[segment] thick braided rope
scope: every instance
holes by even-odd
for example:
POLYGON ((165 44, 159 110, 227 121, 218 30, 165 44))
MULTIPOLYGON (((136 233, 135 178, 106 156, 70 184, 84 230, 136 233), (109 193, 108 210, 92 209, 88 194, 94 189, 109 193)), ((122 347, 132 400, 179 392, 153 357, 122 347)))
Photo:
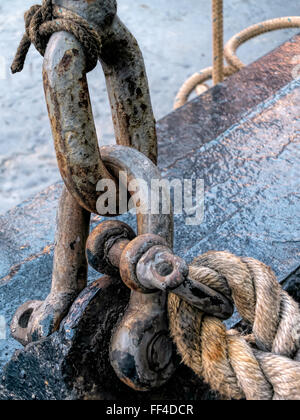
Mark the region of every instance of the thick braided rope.
POLYGON ((213 40, 213 74, 212 76, 214 85, 223 82, 224 78, 224 51, 223 53, 224 45, 224 41, 223 18, 223 0, 212 0, 212 18, 213 40))
POLYGON ((225 252, 209 252, 194 260, 190 268, 190 277, 233 298, 236 306, 243 319, 252 325, 252 335, 243 336, 234 330, 227 331, 223 323, 218 319, 204 314, 173 294, 169 295, 168 307, 171 333, 184 363, 209 384, 213 390, 220 392, 225 397, 231 399, 266 400, 300 400, 300 313, 298 305, 281 287, 271 269, 260 262, 250 258, 240 258, 225 252))
POLYGON ((87 72, 92 70, 96 66, 100 52, 101 46, 101 40, 98 34, 87 21, 76 14, 71 12, 68 13, 68 18, 60 19, 53 14, 52 0, 43 0, 42 6, 38 5, 33 6, 24 14, 25 26, 26 31, 21 41, 11 67, 12 73, 21 72, 24 66, 25 60, 31 44, 33 44, 43 57, 44 56, 48 41, 52 34, 56 32, 65 31, 73 34, 83 46, 85 52, 86 60, 87 72))

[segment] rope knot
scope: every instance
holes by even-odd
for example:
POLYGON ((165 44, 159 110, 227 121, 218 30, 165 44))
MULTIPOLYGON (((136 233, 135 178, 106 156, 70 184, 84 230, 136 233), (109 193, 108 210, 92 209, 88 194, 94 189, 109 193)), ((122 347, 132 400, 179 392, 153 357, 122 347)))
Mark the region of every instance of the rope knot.
POLYGON ((89 72, 96 66, 101 50, 101 40, 98 34, 87 21, 78 15, 68 10, 66 17, 56 16, 55 11, 52 4, 52 0, 43 0, 43 5, 34 5, 24 14, 25 26, 25 32, 19 46, 11 67, 12 74, 23 71, 26 57, 32 43, 40 54, 44 56, 48 42, 52 34, 56 32, 66 31, 74 35, 81 44, 85 52, 86 60, 86 71, 89 72))
POLYGON ((174 295, 169 295, 168 301, 169 317, 171 334, 184 363, 207 382, 215 390, 230 399, 267 400, 300 399, 300 311, 298 305, 281 287, 271 269, 260 262, 250 258, 241 258, 226 252, 208 252, 194 260, 189 271, 190 277, 228 296, 232 296, 239 313, 252 329, 251 335, 245 336, 233 330, 228 331, 219 319, 206 315, 174 295))

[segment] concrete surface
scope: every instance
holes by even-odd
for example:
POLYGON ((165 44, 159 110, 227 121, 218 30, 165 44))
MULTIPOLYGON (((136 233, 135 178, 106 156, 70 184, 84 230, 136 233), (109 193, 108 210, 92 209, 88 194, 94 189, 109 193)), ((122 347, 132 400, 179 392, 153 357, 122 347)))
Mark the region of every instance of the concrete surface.
MULTIPOLYGON (((0 128, 0 214, 60 179, 57 168, 43 93, 41 75, 42 59, 32 47, 23 73, 13 76, 9 72, 9 67, 23 31, 23 13, 33 4, 33 0, 11 0, 0 3, 0 128)), ((210 26, 211 4, 210 0, 170 0, 166 1, 154 0, 119 0, 119 15, 137 38, 143 51, 147 68, 155 115, 159 119, 171 111, 176 91, 188 76, 211 64, 211 30, 210 26)), ((300 6, 296 0, 287 2, 263 0, 225 0, 225 40, 249 25, 270 18, 289 15, 298 15, 300 6)), ((104 80, 101 69, 97 67, 89 77, 97 129, 101 144, 112 143, 114 139, 104 80)), ((284 30, 263 36, 250 42, 241 48, 240 56, 245 62, 249 63, 289 38, 296 30, 284 30)))

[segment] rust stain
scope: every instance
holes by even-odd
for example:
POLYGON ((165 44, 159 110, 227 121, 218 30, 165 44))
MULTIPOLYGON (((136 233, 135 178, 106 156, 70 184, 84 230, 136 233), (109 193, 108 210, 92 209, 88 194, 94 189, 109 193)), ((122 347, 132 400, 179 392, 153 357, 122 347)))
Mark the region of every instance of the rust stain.
MULTIPOLYGON (((100 194, 96 192, 95 184, 92 179, 112 178, 102 162, 99 152, 97 137, 92 133, 89 142, 99 156, 99 161, 95 164, 91 164, 86 168, 86 163, 89 157, 86 146, 88 143, 87 137, 91 134, 86 132, 86 127, 90 126, 93 118, 90 104, 90 100, 87 81, 85 76, 80 77, 77 84, 73 79, 69 86, 64 85, 63 90, 59 87, 52 86, 48 77, 47 68, 43 73, 44 88, 46 95, 46 99, 59 169, 62 177, 68 189, 84 209, 97 214, 96 203, 100 194), (81 152, 82 162, 78 164, 71 163, 73 150, 69 150, 67 143, 67 138, 63 129, 64 121, 74 117, 75 112, 81 124, 81 128, 76 129, 74 135, 79 139, 78 150, 78 156, 81 152), (64 91, 65 102, 61 102, 61 95, 64 91), (66 107, 68 100, 72 104, 71 108, 66 107), (70 101, 68 98, 70 94, 70 101)), ((56 67, 55 71, 61 79, 66 72, 72 71, 71 64, 79 53, 75 48, 66 51, 63 58, 56 67)))
POLYGON ((68 71, 69 70, 73 60, 73 58, 78 56, 79 55, 79 51, 77 49, 73 48, 74 49, 68 50, 66 51, 58 66, 58 68, 57 70, 59 74, 61 74, 68 71))

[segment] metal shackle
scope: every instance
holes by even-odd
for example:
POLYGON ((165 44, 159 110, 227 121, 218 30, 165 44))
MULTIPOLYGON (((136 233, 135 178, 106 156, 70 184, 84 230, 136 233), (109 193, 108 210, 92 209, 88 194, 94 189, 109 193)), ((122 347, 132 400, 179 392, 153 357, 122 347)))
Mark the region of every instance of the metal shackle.
MULTIPOLYGON (((93 116, 86 74, 86 56, 79 42, 72 34, 64 31, 51 35, 44 58, 43 73, 44 89, 53 136, 58 164, 62 178, 69 191, 81 206, 90 212, 98 214, 96 203, 100 194, 96 189, 97 182, 101 179, 110 179, 111 175, 104 165, 99 151, 97 135, 93 116)), ((118 144, 133 147, 145 154, 155 163, 157 159, 157 144, 156 131, 144 61, 136 40, 116 15, 116 0, 111 0, 53 0, 53 12, 56 17, 68 19, 70 11, 77 14, 88 21, 98 34, 102 42, 100 59, 105 76, 110 102, 116 140, 118 144)))
MULTIPOLYGON (((55 33, 51 36, 46 49, 43 66, 43 78, 45 95, 60 172, 65 184, 60 201, 57 216, 56 242, 53 266, 51 291, 45 301, 31 301, 24 304, 16 311, 11 324, 12 336, 24 345, 48 336, 58 329, 61 321, 78 295, 87 286, 87 264, 85 258, 85 243, 89 233, 90 213, 97 212, 97 200, 101 193, 97 191, 96 185, 101 178, 113 178, 103 163, 99 149, 86 75, 86 57, 81 45, 74 35, 64 31, 55 33)), ((52 0, 54 17, 60 19, 70 19, 74 13, 86 20, 98 34, 102 42, 100 60, 104 73, 110 102, 116 142, 122 145, 131 146, 139 150, 156 163, 157 155, 157 146, 156 131, 145 67, 142 54, 134 37, 117 16, 116 0, 52 0)))
POLYGON ((159 238, 154 235, 142 235, 133 240, 122 252, 120 260, 120 272, 122 280, 133 290, 139 290, 145 293, 149 293, 159 290, 175 294, 188 303, 208 315, 214 316, 220 319, 225 320, 232 316, 234 309, 233 301, 221 293, 195 280, 189 276, 189 267, 185 260, 175 255, 171 249, 159 238), (144 246, 149 243, 150 246, 144 246))
MULTIPOLYGON (((129 305, 124 315, 112 336, 110 352, 111 363, 118 377, 129 386, 137 390, 145 391, 162 385, 172 376, 176 368, 174 346, 169 334, 167 311, 167 292, 155 290, 148 293, 132 290, 129 305)), ((168 214, 151 214, 151 207, 148 199, 150 190, 151 180, 162 178, 156 166, 147 158, 135 149, 120 146, 100 148, 102 158, 108 170, 117 178, 120 171, 127 172, 128 184, 133 180, 143 180, 138 196, 139 206, 143 206, 143 213, 137 214, 137 224, 138 238, 149 234, 150 241, 144 245, 144 250, 158 244, 173 247, 173 218, 172 211, 168 214)), ((128 252, 134 234, 128 229, 124 229, 124 225, 119 225, 121 231, 117 230, 119 222, 108 222, 103 229, 100 224, 91 234, 87 242, 87 257, 90 264, 98 271, 112 274, 115 267, 120 266, 121 253, 128 252), (118 252, 110 256, 110 262, 108 262, 107 253, 103 252, 103 246, 105 242, 112 245, 113 241, 124 241, 118 252)), ((164 189, 162 191, 161 200, 171 200, 164 189)))

